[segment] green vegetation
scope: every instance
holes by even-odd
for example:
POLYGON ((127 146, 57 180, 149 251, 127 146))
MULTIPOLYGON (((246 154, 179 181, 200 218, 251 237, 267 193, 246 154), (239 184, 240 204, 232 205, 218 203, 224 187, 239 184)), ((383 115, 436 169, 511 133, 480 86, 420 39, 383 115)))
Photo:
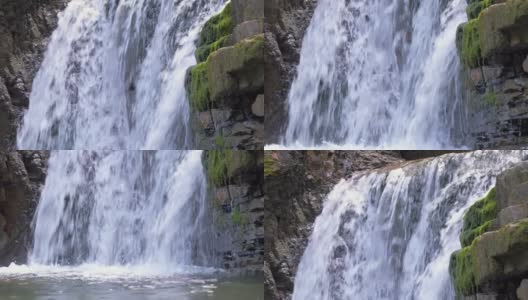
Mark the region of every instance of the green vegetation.
POLYGON ((243 226, 245 226, 249 224, 249 219, 247 215, 243 214, 240 210, 240 208, 237 208, 232 212, 231 217, 232 222, 236 225, 243 226))
POLYGON ((476 238, 489 230, 494 221, 497 216, 496 190, 494 187, 485 197, 471 206, 464 216, 463 227, 460 238, 461 243, 464 248, 452 254, 449 269, 454 282, 455 288, 458 294, 469 295, 476 293, 477 285, 476 286, 474 259, 472 253, 476 238))
POLYGON ((207 63, 205 62, 197 65, 191 69, 190 73, 191 78, 189 94, 189 98, 191 103, 191 107, 195 110, 200 111, 206 111, 209 107, 209 94, 207 70, 207 63))
POLYGON ((210 54, 222 47, 224 47, 229 36, 232 32, 235 25, 233 21, 231 3, 229 3, 220 14, 217 15, 208 20, 201 31, 195 55, 198 62, 202 62, 206 61, 210 54))
POLYGON ((224 134, 218 133, 215 137, 215 141, 214 141, 216 149, 226 149, 227 147, 227 143, 223 135, 224 134))
POLYGON ((466 13, 467 13, 469 19, 475 19, 479 17, 481 11, 495 3, 491 0, 481 0, 483 1, 476 0, 472 0, 468 5, 466 9, 466 13))
POLYGON ((457 294, 468 295, 474 294, 476 290, 475 278, 474 273, 473 261, 471 253, 471 247, 466 247, 454 253, 453 253, 450 259, 449 271, 454 281, 455 290, 457 291, 457 294))
POLYGON ((229 172, 228 167, 232 164, 233 158, 233 151, 225 150, 209 150, 207 154, 206 166, 208 178, 214 185, 219 186, 228 184, 229 178, 229 172))
POLYGON ((264 173, 265 177, 271 176, 278 170, 278 166, 277 163, 273 157, 271 152, 266 151, 264 157, 264 173))
POLYGON ((481 61, 481 50, 479 36, 478 23, 478 19, 474 19, 463 25, 462 30, 461 45, 459 45, 460 51, 461 59, 464 65, 471 68, 479 66, 481 61))
POLYGON ((495 92, 491 91, 489 92, 488 92, 484 95, 484 99, 485 101, 488 105, 493 106, 497 105, 497 96, 495 92))
POLYGON ((461 243, 463 247, 470 246, 474 239, 488 230, 493 223, 493 221, 497 216, 496 192, 494 187, 488 194, 488 195, 474 204, 466 213, 464 217, 464 223, 460 238, 461 243))

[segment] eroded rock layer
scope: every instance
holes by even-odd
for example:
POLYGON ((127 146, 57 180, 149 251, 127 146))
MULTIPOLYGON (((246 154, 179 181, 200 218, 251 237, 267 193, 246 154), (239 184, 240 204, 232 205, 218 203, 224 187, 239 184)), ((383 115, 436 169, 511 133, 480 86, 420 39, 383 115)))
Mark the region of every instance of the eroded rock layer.
POLYGON ((6 266, 13 262, 20 264, 26 262, 28 249, 30 248, 32 231, 31 224, 38 202, 41 190, 45 180, 49 153, 45 151, 19 151, 10 153, 0 152, 0 266, 6 266))
POLYGON ((199 64, 190 69, 187 76, 186 85, 193 110, 192 118, 194 123, 196 144, 199 149, 262 149, 263 145, 264 125, 264 69, 263 0, 244 1, 238 0, 232 0, 220 14, 210 19, 205 25, 200 35, 195 55, 199 64))
POLYGON ((472 127, 469 132, 476 141, 476 148, 506 148, 518 145, 525 146, 528 142, 528 3, 524 0, 469 0, 467 11, 470 20, 459 27, 457 38, 457 45, 466 75, 466 96, 468 102, 472 127))
POLYGON ((42 61, 48 40, 57 24, 57 15, 66 5, 69 0, 27 0, 23 1, 13 0, 1 0, 0 5, 0 60, 0 150, 14 149, 18 120, 21 116, 23 110, 29 106, 29 96, 33 79, 42 61))
POLYGON ((209 186, 209 197, 213 204, 217 239, 217 247, 216 252, 219 259, 220 267, 230 270, 261 274, 264 257, 264 202, 263 151, 247 151, 214 150, 206 152, 204 158, 209 186))

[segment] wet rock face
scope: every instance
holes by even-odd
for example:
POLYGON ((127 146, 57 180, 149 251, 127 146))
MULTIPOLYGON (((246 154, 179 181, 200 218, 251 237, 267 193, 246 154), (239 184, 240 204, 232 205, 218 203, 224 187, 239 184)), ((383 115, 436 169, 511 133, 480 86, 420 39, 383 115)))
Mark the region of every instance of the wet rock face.
POLYGON ((526 60, 528 53, 528 6, 525 0, 503 0, 499 1, 470 1, 470 5, 480 8, 473 13, 468 9, 470 21, 460 26, 457 37, 457 44, 467 79, 465 83, 467 104, 469 108, 471 127, 468 134, 476 141, 476 148, 504 148, 528 144, 528 76, 526 60))
POLYGON ((217 239, 215 249, 218 259, 219 266, 225 269, 244 272, 261 274, 264 257, 264 204, 263 151, 227 151, 216 150, 207 153, 205 164, 210 184, 210 200, 213 204, 216 233, 217 239), (216 155, 217 161, 212 160, 212 155, 216 155))
POLYGON ((7 153, 0 151, 0 265, 5 266, 12 262, 21 263, 25 263, 31 240, 31 223, 38 201, 41 189, 45 181, 49 153, 45 151, 19 151, 7 153))
POLYGON ((24 109, 28 107, 32 81, 41 63, 48 40, 57 24, 57 13, 66 7, 68 0, 46 0, 42 1, 32 0, 25 1, 11 0, 2 0, 0 7, 0 62, 0 150, 13 149, 15 143, 17 123, 24 109))
POLYGON ((400 154, 396 151, 359 151, 355 152, 325 151, 267 151, 264 160, 265 188, 265 262, 264 266, 265 282, 265 299, 290 299, 297 268, 308 242, 315 219, 321 212, 324 198, 338 181, 356 171, 377 168, 402 161, 400 154))
POLYGON ((299 63, 302 41, 306 30, 309 25, 318 0, 266 0, 265 5, 265 62, 266 60, 265 73, 266 83, 264 96, 268 99, 266 107, 266 132, 265 143, 270 144, 277 143, 279 138, 287 125, 287 97, 292 82, 296 74, 296 67, 299 63))

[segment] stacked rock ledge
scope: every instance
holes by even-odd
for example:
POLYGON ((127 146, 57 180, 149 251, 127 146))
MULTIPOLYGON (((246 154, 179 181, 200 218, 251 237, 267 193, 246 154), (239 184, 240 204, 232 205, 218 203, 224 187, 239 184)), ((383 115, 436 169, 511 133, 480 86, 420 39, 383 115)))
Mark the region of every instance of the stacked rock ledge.
POLYGON ((451 255, 450 272, 458 299, 511 299, 526 299, 526 280, 528 276, 528 209, 524 209, 528 203, 528 199, 524 197, 528 184, 528 163, 524 162, 498 176, 496 190, 491 191, 489 195, 471 207, 465 215, 463 230, 461 234, 461 243, 464 248, 451 255))
POLYGON ((200 35, 195 54, 198 64, 190 69, 187 75, 186 86, 190 104, 193 110, 193 123, 196 133, 195 140, 199 149, 259 149, 263 148, 264 108, 264 100, 263 96, 264 84, 264 45, 263 26, 263 0, 249 1, 232 0, 223 10, 220 14, 210 19, 205 25, 200 35), (262 8, 257 14, 259 4, 262 8))
POLYGON ((475 143, 476 148, 482 149, 489 148, 505 148, 528 144, 528 2, 524 0, 469 0, 467 11, 469 21, 459 26, 457 34, 457 46, 466 79, 465 84, 467 88, 466 96, 472 125, 469 132, 475 143))
POLYGON ((264 257, 264 211, 263 174, 263 151, 248 151, 212 150, 205 153, 203 158, 209 184, 209 194, 210 202, 213 208, 217 239, 216 248, 220 266, 226 269, 247 273, 261 274, 264 257))

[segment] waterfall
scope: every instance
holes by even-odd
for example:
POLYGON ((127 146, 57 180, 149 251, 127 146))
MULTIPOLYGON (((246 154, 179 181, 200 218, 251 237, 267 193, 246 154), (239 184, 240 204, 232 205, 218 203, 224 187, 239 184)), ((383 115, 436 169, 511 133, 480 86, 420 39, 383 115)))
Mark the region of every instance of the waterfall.
POLYGON ((154 152, 132 151, 100 152, 78 151, 60 151, 51 153, 48 174, 34 219, 34 245, 29 257, 30 264, 45 265, 71 265, 90 264, 108 266, 125 266, 146 265, 155 266, 155 271, 166 272, 186 271, 193 265, 212 266, 212 230, 209 226, 206 193, 206 182, 201 159, 202 151, 162 151, 154 152))
POLYGON ((224 0, 72 0, 64 12, 60 14, 58 27, 53 34, 41 67, 33 83, 29 109, 24 116, 17 138, 18 149, 191 149, 193 144, 189 121, 190 110, 184 86, 186 70, 197 62, 194 57, 195 41, 204 22, 223 6, 224 0))
POLYGON ((459 90, 459 63, 455 44, 457 27, 467 19, 465 12, 466 0, 421 1, 411 0, 362 0, 350 1, 320 0, 304 39, 297 74, 288 96, 289 119, 281 147, 294 148, 332 148, 363 149, 367 148, 400 149, 436 149, 468 146, 457 141, 469 142, 464 135, 466 119, 459 90))
POLYGON ((308 246, 304 253, 295 278, 294 300, 325 299, 455 299, 454 292, 448 273, 450 254, 460 248, 459 235, 465 210, 482 197, 494 186, 496 176, 502 171, 523 159, 523 151, 483 151, 465 154, 453 154, 413 163, 391 170, 381 170, 355 176, 336 185, 325 201, 323 211, 316 220, 308 246))

